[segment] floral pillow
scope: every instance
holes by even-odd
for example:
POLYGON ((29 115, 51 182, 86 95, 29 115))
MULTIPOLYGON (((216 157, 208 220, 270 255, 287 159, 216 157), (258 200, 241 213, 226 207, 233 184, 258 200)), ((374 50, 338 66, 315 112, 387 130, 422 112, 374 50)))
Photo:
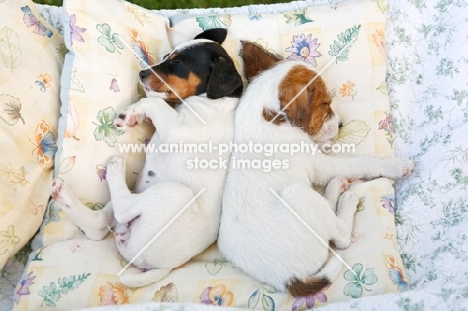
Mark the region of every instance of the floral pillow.
MULTIPOLYGON (((349 0, 326 5, 305 8, 280 14, 258 14, 253 7, 248 15, 214 14, 193 16, 184 14, 172 17, 173 26, 171 36, 176 44, 186 40, 198 32, 215 27, 228 28, 228 36, 223 45, 233 58, 239 71, 243 72, 243 63, 239 51, 243 40, 256 42, 271 52, 284 58, 309 63, 321 74, 327 84, 335 109, 343 123, 337 142, 344 148, 348 145, 355 145, 355 152, 351 154, 330 154, 330 156, 352 156, 365 155, 385 158, 394 157, 393 142, 393 130, 391 125, 389 100, 385 82, 386 72, 386 56, 384 36, 386 12, 386 1, 349 0)), ((314 297, 293 298, 288 305, 294 310, 330 302, 407 289, 407 282, 396 243, 394 216, 394 191, 392 183, 385 178, 356 185, 352 188, 360 195, 361 199, 354 226, 353 243, 349 249, 339 252, 349 265, 343 269, 338 278, 323 292, 314 297)), ((249 300, 249 307, 261 306, 260 296, 243 297, 244 293, 233 291, 235 297, 249 300)), ((263 290, 263 295, 269 296, 268 291, 263 290)))
MULTIPOLYGON (((109 199, 105 175, 105 165, 110 155, 119 154, 118 143, 143 141, 152 134, 148 128, 138 127, 124 135, 110 123, 119 109, 139 99, 138 72, 142 66, 131 50, 151 62, 159 60, 164 53, 170 50, 169 42, 176 44, 190 39, 202 31, 214 27, 228 27, 228 38, 223 44, 233 58, 239 71, 244 71, 240 55, 240 39, 257 42, 269 50, 286 58, 309 62, 321 72, 334 99, 334 107, 344 122, 339 142, 357 145, 355 154, 393 158, 393 137, 389 119, 389 104, 385 84, 386 60, 383 36, 385 25, 385 1, 351 0, 276 14, 259 14, 251 7, 250 14, 234 15, 228 13, 191 16, 187 14, 172 17, 173 27, 167 30, 168 20, 123 1, 111 0, 68 0, 65 5, 69 22, 69 30, 65 37, 71 53, 66 62, 63 79, 64 85, 62 95, 66 104, 62 109, 57 175, 65 180, 80 199, 93 209, 100 208, 109 199)), ((373 181, 354 185, 353 189, 361 199, 355 219, 352 246, 339 253, 347 264, 328 288, 311 297, 294 297, 254 280, 219 256, 215 245, 183 266, 173 271, 162 281, 143 288, 129 288, 120 283, 117 273, 127 264, 118 253, 112 235, 101 241, 86 240, 61 211, 49 206, 42 237, 43 246, 33 254, 17 292, 17 310, 48 308, 66 309, 141 302, 189 302, 269 310, 302 310, 332 302, 406 289, 408 284, 397 248, 394 220, 394 194, 391 180, 382 178, 373 181)), ((123 154, 130 163, 127 173, 130 185, 134 181, 144 158, 142 154, 123 154)))
MULTIPOLYGON (((65 41, 70 52, 66 57, 62 78, 62 90, 61 95, 63 103, 59 125, 55 176, 63 179, 80 200, 92 209, 101 209, 110 198, 106 178, 106 166, 110 157, 119 154, 126 158, 130 185, 134 183, 143 165, 144 153, 121 153, 118 148, 118 143, 142 143, 152 135, 153 129, 149 126, 140 126, 129 132, 125 133, 113 125, 113 121, 120 110, 144 97, 145 93, 139 83, 139 71, 147 65, 157 63, 171 48, 167 34, 168 19, 125 1, 109 0, 92 1, 68 0, 64 5, 66 22, 64 23, 65 41)), ((54 242, 82 236, 78 228, 51 201, 40 236, 36 240, 34 246, 49 245, 54 242)))
POLYGON ((184 41, 201 31, 215 27, 228 28, 228 36, 223 46, 234 59, 239 72, 243 72, 243 64, 239 52, 241 48, 241 40, 256 42, 273 53, 281 56, 285 59, 304 61, 314 66, 324 79, 333 98, 334 107, 342 119, 344 126, 340 138, 341 143, 355 143, 357 154, 375 155, 381 157, 393 156, 393 132, 390 121, 388 96, 385 82, 386 68, 386 56, 384 38, 386 1, 349 0, 331 4, 305 8, 279 14, 259 14, 253 7, 248 15, 213 14, 202 16, 178 15, 171 17, 174 25, 171 34, 172 41, 176 44, 184 41))
POLYGON ((49 184, 52 179, 54 156, 57 149, 57 125, 60 103, 59 93, 60 85, 60 77, 65 49, 62 36, 42 19, 32 1, 22 0, 0 1, 0 140, 2 144, 2 151, 0 155, 0 269, 31 238, 40 226, 49 196, 49 184))

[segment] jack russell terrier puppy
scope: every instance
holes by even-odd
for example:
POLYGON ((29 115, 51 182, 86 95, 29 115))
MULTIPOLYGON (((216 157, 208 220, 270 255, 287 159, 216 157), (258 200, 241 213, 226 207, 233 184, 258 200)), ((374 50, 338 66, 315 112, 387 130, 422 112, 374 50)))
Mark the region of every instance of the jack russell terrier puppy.
MULTIPOLYGON (((301 222, 300 217, 327 245, 331 242, 336 248, 343 249, 350 245, 353 220, 359 200, 351 191, 346 191, 349 179, 371 179, 381 177, 396 179, 404 176, 411 172, 414 163, 406 159, 380 159, 369 157, 339 158, 319 153, 313 156, 305 153, 290 154, 280 153, 273 157, 283 163, 287 161, 289 168, 272 169, 269 173, 259 169, 229 169, 224 190, 222 211, 218 243, 221 254, 229 261, 259 281, 265 282, 281 290, 288 290, 293 296, 309 296, 319 291, 335 278, 342 268, 342 262, 333 256, 327 247, 301 222), (323 186, 328 185, 323 196, 313 189, 314 185, 323 186), (295 211, 296 217, 288 207, 295 211)), ((251 81, 241 99, 235 114, 235 126, 234 143, 240 144, 250 142, 265 144, 332 143, 338 136, 340 119, 333 111, 325 83, 308 64, 296 61, 282 61, 253 43, 245 42, 242 55, 247 79, 251 81), (307 87, 312 79, 316 79, 307 87)), ((242 153, 232 150, 231 165, 235 160, 272 160, 263 153, 242 153)))
MULTIPOLYGON (((119 156, 112 158, 106 167, 111 200, 101 211, 92 211, 80 202, 76 198, 60 179, 55 179, 51 185, 54 200, 86 234, 90 239, 97 240, 102 239, 107 235, 109 226, 114 228, 118 250, 127 261, 132 260, 157 235, 161 233, 133 263, 138 268, 129 268, 119 277, 126 286, 137 287, 158 281, 191 258, 204 250, 217 239, 222 198, 222 191, 227 172, 226 168, 204 170, 189 168, 186 163, 196 157, 202 160, 219 160, 219 154, 199 153, 185 153, 181 151, 177 153, 154 152, 146 154, 146 162, 137 182, 135 193, 131 192, 125 183, 125 160, 119 156)), ((193 40, 180 44, 158 64, 149 69, 140 72, 140 78, 148 97, 124 109, 115 121, 116 126, 124 129, 135 126, 149 118, 157 129, 149 144, 157 146, 174 143, 203 144, 211 141, 214 145, 231 142, 234 134, 234 111, 243 89, 242 81, 231 58, 221 46, 227 34, 226 29, 211 29, 200 34, 193 40), (174 109, 164 100, 173 101, 186 99, 174 109)), ((224 161, 229 161, 230 153, 221 156, 224 161)))

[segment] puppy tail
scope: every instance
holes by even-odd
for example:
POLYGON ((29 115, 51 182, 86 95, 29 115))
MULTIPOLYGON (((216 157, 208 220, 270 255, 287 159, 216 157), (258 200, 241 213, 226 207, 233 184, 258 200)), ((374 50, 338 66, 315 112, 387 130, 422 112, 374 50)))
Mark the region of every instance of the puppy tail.
POLYGON ((132 287, 142 287, 159 281, 168 275, 171 269, 151 269, 143 272, 143 271, 137 268, 127 268, 120 276, 120 280, 125 286, 132 287))
POLYGON ((314 276, 308 278, 304 280, 300 280, 294 277, 286 287, 291 294, 296 297, 309 296, 315 294, 319 292, 330 283, 329 279, 325 277, 320 277, 314 276))
POLYGON ((298 297, 309 296, 315 294, 319 292, 330 284, 332 280, 335 280, 342 268, 343 264, 341 260, 332 254, 330 252, 330 256, 324 267, 314 275, 303 280, 293 278, 286 286, 289 292, 294 296, 298 297))

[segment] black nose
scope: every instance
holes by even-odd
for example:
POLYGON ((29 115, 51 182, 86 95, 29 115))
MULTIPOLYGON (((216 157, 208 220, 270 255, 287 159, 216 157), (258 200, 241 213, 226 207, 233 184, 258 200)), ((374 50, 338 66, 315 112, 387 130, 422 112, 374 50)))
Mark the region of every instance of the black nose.
POLYGON ((342 122, 339 122, 339 123, 338 127, 341 128, 342 128, 343 125, 342 122))
POLYGON ((141 81, 142 81, 148 77, 151 73, 151 71, 149 70, 143 70, 139 72, 139 76, 141 81))

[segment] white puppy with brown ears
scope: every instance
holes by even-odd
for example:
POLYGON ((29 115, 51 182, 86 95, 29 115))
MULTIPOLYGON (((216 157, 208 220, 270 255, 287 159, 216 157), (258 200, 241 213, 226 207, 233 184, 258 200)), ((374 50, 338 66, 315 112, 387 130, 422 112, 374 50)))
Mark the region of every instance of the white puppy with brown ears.
MULTIPOLYGON (((55 201, 86 234, 91 239, 103 239, 108 233, 108 226, 114 227, 118 251, 128 261, 135 259, 133 263, 137 268, 129 268, 120 276, 123 284, 136 287, 159 281, 170 272, 204 250, 217 239, 222 197, 222 191, 228 168, 204 170, 188 168, 187 162, 198 156, 200 160, 220 160, 218 154, 202 153, 185 153, 181 151, 177 153, 154 152, 146 154, 146 162, 136 186, 136 193, 131 193, 125 182, 125 163, 122 157, 112 158, 107 167, 107 179, 110 191, 111 200, 101 211, 92 211, 78 201, 60 179, 52 181, 52 195, 55 201), (160 233, 153 243, 148 243, 160 233)), ((191 41, 181 44, 159 64, 140 73, 140 79, 150 97, 133 104, 120 113, 114 124, 122 128, 135 126, 146 118, 150 118, 157 130, 149 143, 157 149, 163 144, 205 144, 210 141, 215 145, 228 143, 233 140, 234 112, 243 88, 242 82, 233 62, 221 45, 227 34, 226 29, 213 29, 204 32, 191 41), (173 109, 162 98, 169 100, 185 99, 185 103, 173 109)), ((229 153, 222 155, 222 161, 229 162, 229 153)))
MULTIPOLYGON (((287 289, 295 296, 308 296, 322 290, 339 272, 343 264, 334 257, 323 243, 331 242, 338 248, 347 248, 350 244, 353 220, 359 198, 347 190, 347 179, 370 179, 381 177, 396 179, 406 175, 413 169, 413 163, 406 159, 378 159, 369 157, 337 158, 318 153, 313 156, 305 153, 289 154, 277 154, 272 158, 260 153, 240 153, 234 150, 231 159, 231 165, 225 185, 218 246, 225 258, 258 280, 267 283, 281 290, 287 289), (267 173, 260 169, 247 169, 233 168, 234 161, 244 160, 269 161, 275 159, 288 163, 290 167, 274 169, 267 173), (322 240, 321 242, 287 207, 295 211, 322 240), (325 197, 313 189, 313 185, 327 186, 325 197)), ((251 142, 261 144, 331 143, 337 138, 340 121, 331 108, 331 101, 324 82, 307 63, 292 61, 280 61, 252 43, 244 43, 243 57, 246 74, 251 81, 240 102, 235 115, 235 143, 239 144, 251 142)))

